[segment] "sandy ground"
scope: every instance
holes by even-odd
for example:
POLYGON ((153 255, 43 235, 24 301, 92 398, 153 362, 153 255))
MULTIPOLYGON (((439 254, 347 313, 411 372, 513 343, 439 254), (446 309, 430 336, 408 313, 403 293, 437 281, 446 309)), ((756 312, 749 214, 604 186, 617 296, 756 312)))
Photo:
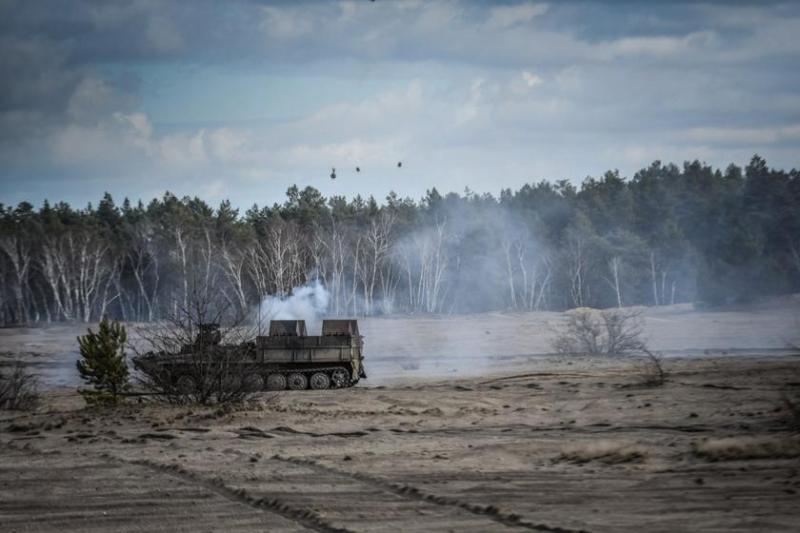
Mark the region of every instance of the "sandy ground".
MULTIPOLYGON (((794 326, 795 307, 771 308, 705 313, 678 308, 648 312, 646 320, 651 343, 667 353, 668 382, 662 387, 642 386, 641 362, 628 359, 570 359, 548 356, 544 324, 558 317, 547 313, 363 321, 370 379, 352 390, 268 393, 238 409, 174 407, 138 402, 116 411, 88 410, 71 388, 50 388, 34 413, 0 412, 0 531, 554 531, 796 531, 800 518, 800 434, 783 397, 800 398, 800 357, 782 349, 794 326)), ((53 364, 72 356, 68 339, 77 329, 67 327, 44 330, 1 330, 0 347, 6 357, 53 364)))

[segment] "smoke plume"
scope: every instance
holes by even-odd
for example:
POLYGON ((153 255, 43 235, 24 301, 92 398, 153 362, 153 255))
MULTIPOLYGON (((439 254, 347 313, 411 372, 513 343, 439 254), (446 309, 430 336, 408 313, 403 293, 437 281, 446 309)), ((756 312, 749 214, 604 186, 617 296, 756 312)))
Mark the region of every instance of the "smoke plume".
POLYGON ((263 299, 259 307, 258 319, 260 324, 267 324, 271 320, 305 320, 309 335, 319 334, 321 327, 321 318, 327 313, 330 296, 328 291, 318 279, 303 286, 296 287, 291 291, 291 295, 286 297, 274 296, 268 296, 263 299))

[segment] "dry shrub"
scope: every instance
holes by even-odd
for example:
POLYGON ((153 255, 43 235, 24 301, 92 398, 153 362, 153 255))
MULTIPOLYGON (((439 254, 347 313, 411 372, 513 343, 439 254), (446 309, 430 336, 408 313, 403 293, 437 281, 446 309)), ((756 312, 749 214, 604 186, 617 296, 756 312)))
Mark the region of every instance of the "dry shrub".
POLYGON ((775 459, 800 457, 800 437, 795 436, 769 437, 747 437, 743 436, 715 439, 707 439, 692 444, 693 452, 697 456, 711 461, 755 459, 775 459))
POLYGON ((24 410, 34 408, 39 401, 38 386, 36 377, 26 372, 24 366, 20 363, 16 363, 9 374, 0 373, 0 409, 19 410, 24 410))
POLYGON ((139 383, 144 390, 158 398, 174 404, 191 404, 234 403, 247 401, 261 388, 259 370, 255 355, 255 328, 249 324, 246 316, 233 307, 229 301, 220 299, 217 290, 194 288, 188 298, 186 305, 176 304, 174 310, 162 321, 148 324, 138 330, 139 345, 132 348, 138 355, 133 360, 139 383))
POLYGON ((580 463, 584 463, 592 461, 597 461, 609 464, 615 464, 642 461, 646 455, 646 450, 642 447, 633 443, 621 441, 605 440, 598 440, 594 442, 574 444, 565 446, 558 458, 560 460, 580 463))
POLYGON ((164 352, 149 353, 134 358, 134 366, 138 373, 138 381, 142 388, 158 398, 174 404, 187 404, 238 403, 248 401, 262 387, 254 385, 253 378, 258 375, 258 368, 250 346, 246 345, 218 346, 205 346, 200 343, 183 353, 172 354, 164 352), (180 377, 193 385, 188 389, 178 381, 180 377), (175 364, 164 364, 168 359, 173 359, 175 364))
POLYGON ((662 357, 659 353, 655 353, 645 349, 644 352, 645 354, 641 364, 640 371, 642 378, 642 384, 646 386, 655 387, 662 386, 666 380, 666 373, 663 367, 662 361, 662 357))
POLYGON ((621 309, 598 310, 587 308, 576 308, 565 313, 566 320, 564 326, 552 341, 552 346, 557 353, 567 355, 630 355, 641 354, 647 351, 643 336, 641 312, 637 310, 621 309))
POLYGON ((619 309, 597 310, 589 308, 576 308, 565 313, 566 320, 562 329, 556 331, 556 335, 551 345, 558 354, 567 355, 640 356, 639 372, 644 386, 662 386, 666 379, 666 373, 663 367, 661 354, 649 350, 644 339, 641 311, 633 309, 619 309))

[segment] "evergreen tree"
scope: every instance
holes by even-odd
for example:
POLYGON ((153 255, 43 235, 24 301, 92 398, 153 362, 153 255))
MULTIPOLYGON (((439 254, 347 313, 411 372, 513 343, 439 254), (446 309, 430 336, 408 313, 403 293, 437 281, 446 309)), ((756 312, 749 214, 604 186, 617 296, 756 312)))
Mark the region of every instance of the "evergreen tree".
POLYGON ((343 315, 382 312, 379 307, 356 309, 356 301, 385 301, 393 312, 420 312, 421 293, 436 288, 439 312, 460 313, 515 308, 558 310, 575 305, 576 297, 586 306, 655 305, 690 302, 716 305, 747 301, 800 291, 800 171, 772 169, 762 157, 755 156, 744 169, 732 164, 723 170, 695 160, 679 165, 656 162, 640 170, 630 181, 615 170, 587 179, 578 187, 566 180, 537 182, 501 191, 499 197, 467 191, 460 195, 431 189, 418 201, 390 193, 383 204, 370 197, 324 196, 314 187, 289 187, 285 201, 241 213, 226 200, 216 210, 198 198, 168 193, 148 203, 125 201, 118 207, 109 192, 87 209, 75 209, 64 202, 45 202, 38 211, 27 201, 15 207, 0 204, 0 324, 81 320, 89 323, 104 316, 123 321, 157 321, 188 302, 191 287, 216 287, 220 302, 234 302, 244 314, 266 294, 284 293, 318 276, 333 294, 332 312, 343 315), (524 307, 517 301, 521 293, 528 298, 524 307), (429 240, 435 232, 442 232, 442 239, 429 240))
POLYGON ((95 388, 83 389, 79 391, 87 402, 91 404, 115 404, 119 402, 121 393, 128 387, 128 369, 125 354, 125 346, 127 335, 125 328, 121 323, 105 318, 100 322, 98 332, 94 333, 90 327, 87 334, 78 338, 82 359, 77 361, 77 368, 82 379, 95 388))

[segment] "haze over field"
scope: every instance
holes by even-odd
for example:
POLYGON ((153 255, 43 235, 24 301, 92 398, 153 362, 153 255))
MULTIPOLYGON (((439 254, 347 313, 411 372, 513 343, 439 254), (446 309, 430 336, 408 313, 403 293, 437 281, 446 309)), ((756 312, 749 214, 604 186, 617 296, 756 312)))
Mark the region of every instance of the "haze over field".
MULTIPOLYGON (((555 312, 495 312, 452 316, 419 316, 369 317, 359 319, 359 329, 365 340, 368 376, 365 386, 427 382, 435 380, 495 375, 549 367, 554 362, 564 363, 572 358, 554 355, 552 342, 563 321, 563 314, 555 312)), ((796 296, 747 307, 699 311, 686 304, 643 309, 643 333, 649 347, 667 358, 739 357, 766 354, 773 356, 795 355, 798 351, 790 345, 800 345, 800 297, 796 296)), ((74 364, 79 355, 76 337, 95 325, 62 324, 41 328, 0 328, 0 372, 16 361, 24 361, 45 388, 77 387, 82 383, 74 364)), ((321 317, 311 302, 294 300, 285 304, 263 308, 261 333, 267 335, 269 318, 307 320, 308 335, 320 335, 321 317)), ((148 323, 129 324, 131 342, 143 346, 139 333, 148 329, 148 323)), ((618 358, 613 364, 628 364, 625 358, 618 358)), ((600 364, 596 358, 591 364, 600 364)))

